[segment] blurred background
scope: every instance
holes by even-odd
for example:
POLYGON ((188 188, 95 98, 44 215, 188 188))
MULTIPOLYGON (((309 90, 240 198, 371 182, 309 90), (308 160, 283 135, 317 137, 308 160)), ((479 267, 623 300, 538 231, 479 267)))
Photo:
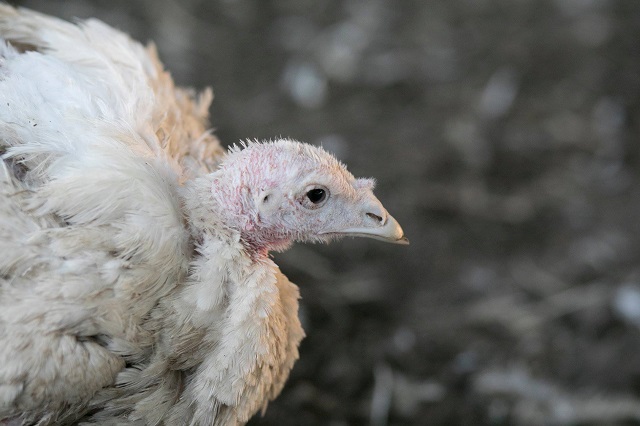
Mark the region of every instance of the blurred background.
POLYGON ((378 197, 403 226, 412 243, 408 247, 387 245, 371 240, 347 240, 327 246, 299 245, 275 258, 286 274, 302 288, 301 316, 308 335, 301 346, 301 356, 282 395, 250 425, 640 425, 640 176, 640 3, 636 0, 88 0, 30 0, 11 2, 68 19, 96 17, 145 42, 154 40, 165 64, 179 85, 215 88, 210 123, 223 143, 284 136, 322 145, 348 164, 355 176, 378 178, 378 197))

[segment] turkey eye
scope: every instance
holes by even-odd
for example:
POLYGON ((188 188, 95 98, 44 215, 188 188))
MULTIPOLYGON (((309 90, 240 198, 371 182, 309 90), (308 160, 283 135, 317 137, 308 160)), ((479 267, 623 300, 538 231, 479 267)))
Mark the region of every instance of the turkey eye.
POLYGON ((312 203, 316 204, 320 203, 326 199, 326 192, 324 189, 320 188, 316 188, 307 192, 307 197, 312 203))

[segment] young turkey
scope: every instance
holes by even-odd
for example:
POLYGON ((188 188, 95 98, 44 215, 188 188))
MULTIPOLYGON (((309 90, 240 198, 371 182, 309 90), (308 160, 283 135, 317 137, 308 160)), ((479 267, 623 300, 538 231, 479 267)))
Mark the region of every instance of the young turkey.
POLYGON ((95 423, 105 424, 226 425, 242 424, 279 394, 298 355, 298 345, 304 334, 297 317, 298 290, 269 258, 268 252, 285 250, 295 241, 327 241, 347 235, 371 237, 397 243, 407 243, 401 228, 372 194, 373 180, 354 178, 341 163, 321 149, 289 140, 246 144, 225 154, 205 128, 211 91, 198 96, 175 85, 158 60, 153 46, 146 48, 95 19, 73 24, 23 9, 0 6, 0 183, 0 423, 16 425, 95 423))

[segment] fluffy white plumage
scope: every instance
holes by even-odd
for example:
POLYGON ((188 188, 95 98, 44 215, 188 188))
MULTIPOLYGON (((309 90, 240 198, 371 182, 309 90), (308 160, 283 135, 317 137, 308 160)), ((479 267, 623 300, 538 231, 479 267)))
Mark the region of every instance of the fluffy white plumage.
POLYGON ((145 48, 96 19, 72 24, 23 9, 0 6, 0 180, 0 424, 71 424, 79 422, 107 424, 224 425, 242 424, 279 394, 298 355, 298 345, 304 334, 297 317, 298 290, 268 257, 269 250, 284 250, 294 241, 326 241, 342 235, 360 235, 404 243, 403 231, 372 194, 373 181, 354 178, 343 165, 321 149, 287 140, 250 144, 224 154, 216 140, 206 129, 211 91, 198 95, 175 86, 159 61, 153 46, 145 48))

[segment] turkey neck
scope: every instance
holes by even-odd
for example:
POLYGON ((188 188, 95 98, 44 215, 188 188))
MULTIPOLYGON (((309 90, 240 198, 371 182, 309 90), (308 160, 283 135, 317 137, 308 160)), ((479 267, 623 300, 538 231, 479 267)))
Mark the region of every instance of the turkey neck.
POLYGON ((195 253, 191 259, 187 281, 179 290, 181 299, 194 307, 205 316, 227 309, 230 297, 236 288, 251 285, 257 275, 273 275, 275 266, 269 258, 266 248, 254 247, 243 236, 243 229, 251 226, 249 221, 239 213, 248 211, 248 207, 236 204, 230 197, 214 193, 217 177, 215 173, 192 180, 186 184, 181 191, 182 203, 195 253), (222 205, 221 199, 229 200, 229 205, 222 205))
POLYGON ((268 259, 270 250, 283 251, 291 245, 291 237, 287 235, 278 235, 262 225, 259 219, 259 213, 255 207, 251 187, 244 182, 241 173, 226 172, 220 171, 186 182, 181 192, 182 202, 192 239, 196 244, 200 244, 207 235, 233 242, 240 242, 247 256, 257 262, 262 262, 268 259))
POLYGON ((232 406, 244 422, 250 415, 278 393, 297 355, 297 344, 303 335, 297 316, 297 288, 286 281, 265 252, 249 252, 239 230, 228 225, 235 217, 235 212, 225 211, 210 192, 216 176, 208 175, 188 183, 181 189, 182 203, 195 247, 187 279, 159 309, 156 315, 161 324, 163 360, 174 363, 169 369, 188 368, 188 377, 179 402, 167 413, 169 419, 178 421, 194 410, 194 416, 206 418, 205 412, 218 404, 232 406), (262 396, 256 399, 248 398, 249 394, 262 396))

